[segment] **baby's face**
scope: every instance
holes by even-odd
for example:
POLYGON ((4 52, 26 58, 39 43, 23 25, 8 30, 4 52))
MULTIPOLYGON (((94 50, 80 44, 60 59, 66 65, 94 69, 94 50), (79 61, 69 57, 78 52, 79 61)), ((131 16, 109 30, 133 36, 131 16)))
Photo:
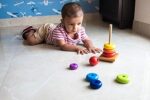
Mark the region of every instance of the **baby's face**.
POLYGON ((83 19, 83 16, 77 16, 79 17, 69 18, 71 17, 66 17, 63 19, 63 23, 67 32, 69 33, 67 34, 74 34, 78 32, 78 31, 81 27, 83 19))

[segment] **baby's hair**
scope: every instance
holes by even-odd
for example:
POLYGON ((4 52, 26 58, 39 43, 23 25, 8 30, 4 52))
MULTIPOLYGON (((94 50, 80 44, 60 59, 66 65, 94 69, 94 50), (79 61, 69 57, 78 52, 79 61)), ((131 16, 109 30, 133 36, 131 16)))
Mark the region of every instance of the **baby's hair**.
POLYGON ((63 7, 61 11, 62 18, 69 17, 73 18, 71 17, 77 17, 83 15, 83 10, 81 6, 79 6, 81 5, 75 2, 69 2, 71 3, 66 3, 63 7))

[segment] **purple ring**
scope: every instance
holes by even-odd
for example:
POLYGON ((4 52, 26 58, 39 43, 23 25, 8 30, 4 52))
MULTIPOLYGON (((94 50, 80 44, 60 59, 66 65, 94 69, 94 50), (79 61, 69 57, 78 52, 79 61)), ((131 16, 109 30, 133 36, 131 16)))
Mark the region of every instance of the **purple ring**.
POLYGON ((75 63, 71 63, 69 67, 70 67, 71 70, 74 70, 78 68, 78 65, 75 63))

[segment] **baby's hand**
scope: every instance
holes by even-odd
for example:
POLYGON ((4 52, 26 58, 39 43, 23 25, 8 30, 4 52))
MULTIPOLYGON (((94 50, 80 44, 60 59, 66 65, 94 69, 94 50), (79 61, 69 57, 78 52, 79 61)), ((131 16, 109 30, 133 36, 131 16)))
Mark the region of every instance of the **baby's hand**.
POLYGON ((99 48, 94 47, 90 47, 86 49, 88 50, 88 52, 92 53, 96 54, 94 53, 99 53, 103 51, 99 48))
POLYGON ((85 54, 88 54, 90 52, 85 48, 81 47, 77 47, 77 54, 83 54, 81 55, 85 54))

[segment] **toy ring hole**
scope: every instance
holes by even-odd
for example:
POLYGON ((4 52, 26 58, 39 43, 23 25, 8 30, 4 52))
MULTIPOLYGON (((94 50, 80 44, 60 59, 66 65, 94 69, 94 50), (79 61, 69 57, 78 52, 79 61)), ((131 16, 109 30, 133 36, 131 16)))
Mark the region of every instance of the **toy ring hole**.
POLYGON ((126 77, 124 74, 123 77, 126 77))
POLYGON ((95 82, 95 83, 99 84, 100 83, 97 79, 95 82))

